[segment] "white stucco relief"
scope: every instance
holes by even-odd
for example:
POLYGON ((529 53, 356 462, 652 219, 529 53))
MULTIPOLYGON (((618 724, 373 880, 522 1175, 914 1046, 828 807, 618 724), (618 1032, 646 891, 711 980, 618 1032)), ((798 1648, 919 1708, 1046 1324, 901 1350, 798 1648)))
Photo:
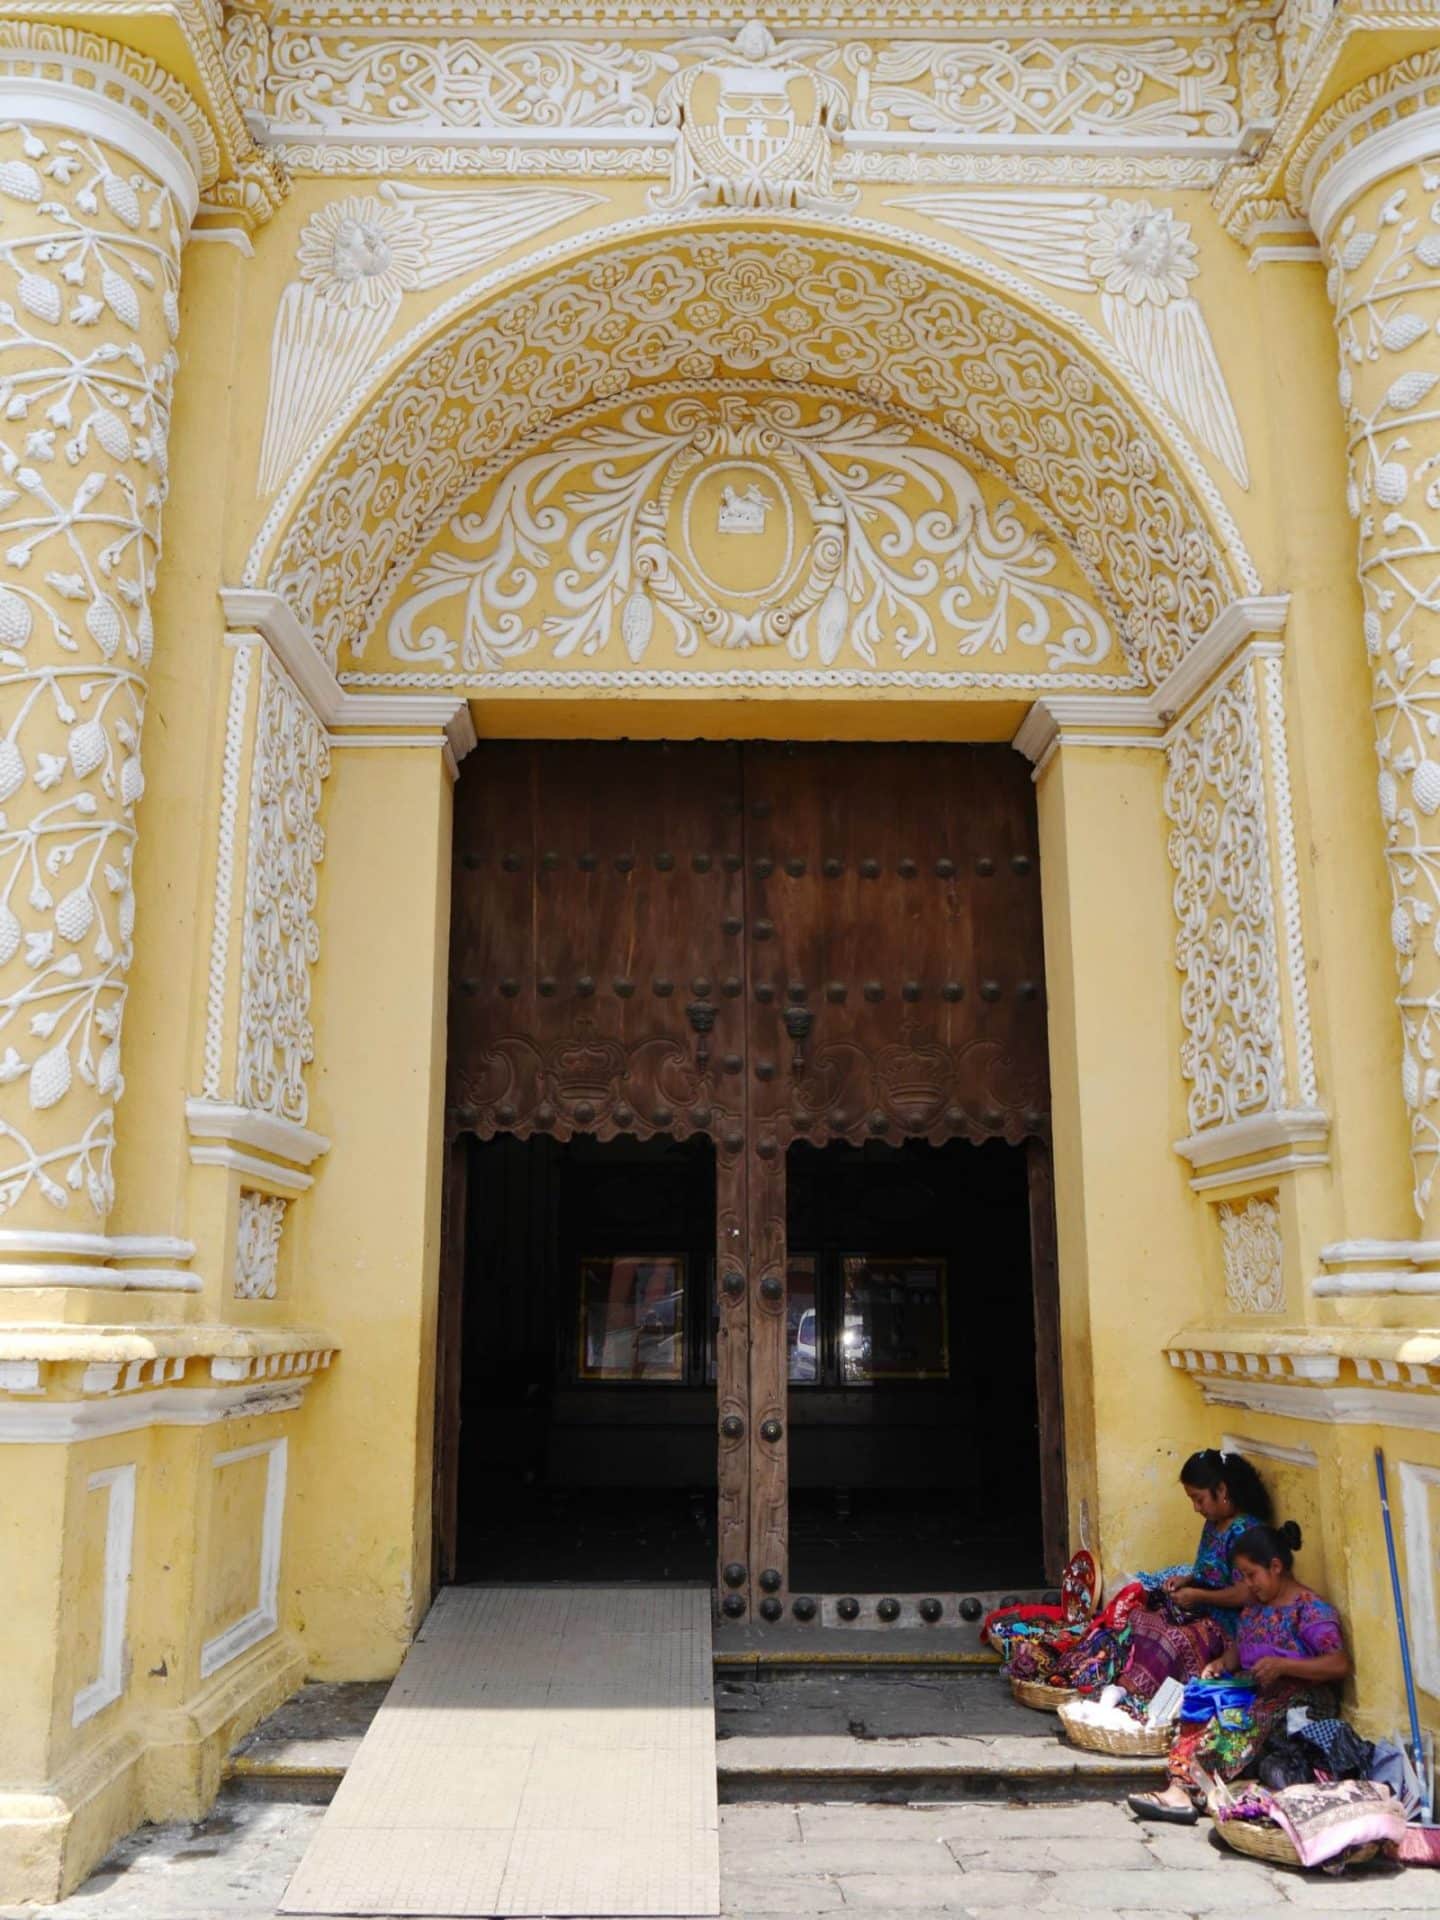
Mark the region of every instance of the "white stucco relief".
POLYGON ((259 492, 270 493, 286 479, 312 438, 376 356, 394 326, 406 293, 433 289, 597 203, 601 196, 574 188, 502 187, 445 192, 419 188, 400 182, 334 201, 315 212, 299 237, 298 274, 281 296, 272 338, 270 383, 258 481, 259 492))
POLYGON ((903 197, 892 204, 927 216, 991 248, 1021 272, 1065 291, 1100 295, 1102 320, 1132 377, 1154 389, 1196 439, 1245 487, 1250 483, 1239 420, 1202 310, 1189 287, 1199 274, 1198 253, 1189 225, 1167 207, 1080 192, 952 193, 903 197))
MULTIPOLYGON (((1036 648, 1052 672, 1105 666, 1114 641, 1104 612, 1055 578, 1057 551, 1042 529, 1025 522, 1007 498, 989 501, 963 462, 908 422, 810 395, 758 390, 630 406, 508 466, 481 505, 456 517, 388 621, 388 651, 399 661, 490 672, 536 654, 553 660, 608 659, 623 648, 637 668, 661 635, 681 659, 714 649, 777 649, 796 661, 884 663, 1036 648), (544 581, 553 599, 543 619, 530 612, 544 581)), ((751 272, 743 285, 757 301, 775 290, 751 272)))

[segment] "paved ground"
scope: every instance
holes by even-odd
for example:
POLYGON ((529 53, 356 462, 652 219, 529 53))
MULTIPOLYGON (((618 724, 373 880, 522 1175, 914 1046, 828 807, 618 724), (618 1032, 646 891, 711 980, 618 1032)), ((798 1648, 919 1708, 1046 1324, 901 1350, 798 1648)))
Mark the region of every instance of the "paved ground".
MULTIPOLYGON (((953 1920, 973 1914, 984 1920, 1084 1920, 1093 1914, 1138 1920, 1151 1916, 1348 1915, 1350 1920, 1387 1920, 1400 1913, 1440 1910, 1440 1872, 1368 1868, 1335 1880, 1265 1867, 1212 1846, 1207 1829, 1140 1828, 1119 1805, 1076 1802, 1044 1806, 969 1803, 949 1806, 749 1805, 721 1808, 722 1901, 727 1916, 842 1915, 853 1908, 867 1920, 953 1920)), ((320 1806, 254 1799, 237 1787, 227 1789, 212 1816, 196 1827, 152 1828, 122 1844, 82 1891, 55 1907, 0 1909, 0 1920, 274 1920, 277 1902, 323 1811, 320 1806)))

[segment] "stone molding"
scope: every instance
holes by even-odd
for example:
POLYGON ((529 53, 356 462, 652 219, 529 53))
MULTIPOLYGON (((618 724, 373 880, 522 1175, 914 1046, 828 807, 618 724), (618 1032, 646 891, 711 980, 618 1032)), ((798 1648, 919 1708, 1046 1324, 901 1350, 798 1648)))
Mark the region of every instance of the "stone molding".
POLYGON ((1057 748, 1066 745, 1163 748, 1165 731, 1178 720, 1250 642, 1271 640, 1284 632, 1290 603, 1289 595, 1251 596, 1231 601, 1160 684, 1144 694, 1044 694, 1037 697, 1011 742, 1032 763, 1038 780, 1057 748))
POLYGON ((1407 1331, 1329 1334, 1279 1328, 1261 1333, 1205 1330, 1178 1334, 1165 1350, 1171 1365, 1194 1380, 1207 1404, 1329 1425, 1365 1425, 1440 1432, 1440 1336, 1407 1331))
POLYGON ((199 1426, 295 1409, 312 1381, 331 1364, 339 1344, 332 1337, 303 1329, 242 1329, 216 1326, 148 1327, 124 1331, 36 1325, 0 1329, 0 1444, 60 1444, 160 1426, 199 1426))
POLYGON ((355 693, 344 689, 281 595, 265 588, 221 588, 226 620, 232 641, 252 635, 262 639, 300 690, 319 721, 328 729, 332 747, 428 746, 441 750, 452 777, 458 777, 458 764, 478 743, 468 702, 452 694, 402 691, 390 694, 355 693))
MULTIPOLYGON (((850 192, 859 181, 1044 179, 1126 184, 1212 184, 1223 162, 1263 140, 1277 108, 1279 71, 1275 35, 1267 22, 1227 14, 1135 17, 1109 41, 1101 18, 1082 37, 1060 25, 1048 36, 1046 10, 993 9, 978 35, 973 18, 897 34, 890 20, 765 16, 648 19, 636 10, 606 29, 602 19, 525 24, 489 17, 477 36, 473 17, 449 26, 443 13, 387 29, 383 12, 366 34, 332 16, 270 23, 255 7, 237 7, 226 16, 226 49, 232 80, 252 126, 295 169, 331 173, 434 172, 669 176, 671 194, 696 184, 687 169, 688 114, 679 103, 695 73, 756 64, 802 76, 828 97, 827 175, 850 192)), ((717 177, 712 165, 699 183, 707 193, 717 177)))

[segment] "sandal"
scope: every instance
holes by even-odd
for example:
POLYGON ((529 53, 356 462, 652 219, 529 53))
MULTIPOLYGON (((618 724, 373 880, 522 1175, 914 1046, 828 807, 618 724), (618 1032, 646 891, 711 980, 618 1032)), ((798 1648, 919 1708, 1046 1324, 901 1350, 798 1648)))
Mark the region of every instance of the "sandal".
POLYGON ((1198 1823, 1199 1815, 1193 1806, 1181 1807, 1162 1801, 1156 1793, 1127 1795, 1127 1805, 1138 1819, 1189 1826, 1198 1823))

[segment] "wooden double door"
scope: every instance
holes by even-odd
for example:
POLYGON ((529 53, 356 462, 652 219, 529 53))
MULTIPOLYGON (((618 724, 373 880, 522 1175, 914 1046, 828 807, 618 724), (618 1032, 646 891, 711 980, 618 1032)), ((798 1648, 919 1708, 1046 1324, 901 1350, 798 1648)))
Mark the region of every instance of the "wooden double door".
MULTIPOLYGON (((716 1170, 714 1343, 719 1602, 727 1616, 778 1619, 788 1610, 786 1168, 791 1145, 1005 1140, 1027 1151, 1047 1560, 1062 1550, 1062 1483, 1043 956, 1033 795, 1026 764, 1006 746, 484 742, 468 760, 456 795, 447 1136, 709 1136, 716 1170)), ((447 1213, 454 1265, 463 1159, 452 1151, 447 1213)))

